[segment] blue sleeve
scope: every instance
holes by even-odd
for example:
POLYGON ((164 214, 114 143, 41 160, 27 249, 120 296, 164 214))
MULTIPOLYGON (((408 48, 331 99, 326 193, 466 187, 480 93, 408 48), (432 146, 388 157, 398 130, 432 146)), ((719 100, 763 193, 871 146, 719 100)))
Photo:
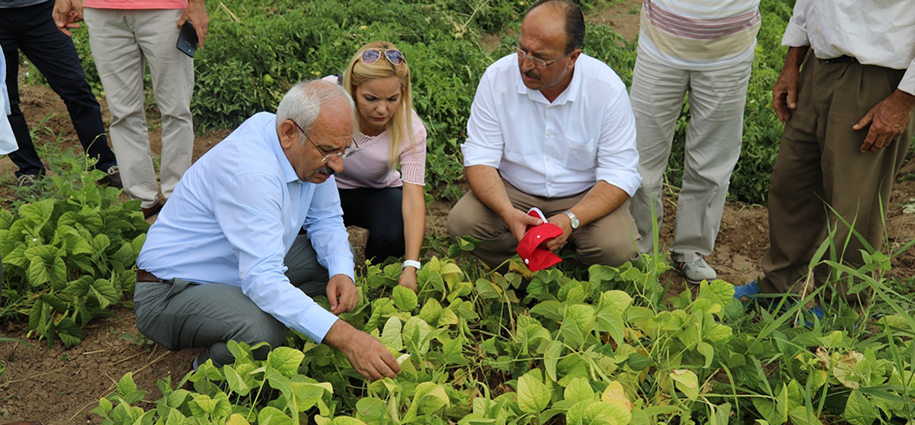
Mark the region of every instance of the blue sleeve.
POLYGON ((242 291, 263 311, 271 315, 288 327, 296 330, 320 343, 329 329, 338 318, 316 303, 307 295, 290 283, 284 273, 286 269, 283 262, 286 252, 283 240, 284 228, 281 220, 284 195, 283 183, 272 176, 261 173, 248 173, 237 176, 218 197, 214 208, 217 221, 229 241, 238 260, 242 291))

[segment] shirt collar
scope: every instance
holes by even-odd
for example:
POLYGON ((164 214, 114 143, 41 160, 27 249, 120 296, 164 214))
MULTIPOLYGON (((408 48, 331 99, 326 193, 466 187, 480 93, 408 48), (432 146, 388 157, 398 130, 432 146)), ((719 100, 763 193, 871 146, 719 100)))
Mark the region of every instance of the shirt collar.
POLYGON ((532 90, 525 86, 521 77, 520 69, 516 67, 517 71, 515 75, 517 81, 516 86, 518 94, 527 95, 532 101, 554 105, 560 105, 571 101, 575 101, 579 99, 581 92, 582 78, 583 80, 581 69, 582 63, 581 58, 586 55, 581 53, 573 69, 573 76, 568 87, 550 104, 539 90, 532 90))
POLYGON ((282 171, 284 179, 288 183, 295 181, 300 180, 285 153, 280 143, 277 132, 275 120, 271 120, 265 124, 264 132, 266 133, 266 138, 267 143, 273 150, 282 171))

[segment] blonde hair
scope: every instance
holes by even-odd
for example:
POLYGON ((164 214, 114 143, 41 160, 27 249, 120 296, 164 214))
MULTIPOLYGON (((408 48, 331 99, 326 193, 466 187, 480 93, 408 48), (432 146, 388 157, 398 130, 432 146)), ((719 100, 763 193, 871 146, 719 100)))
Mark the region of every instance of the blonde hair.
POLYGON ((357 87, 367 81, 373 79, 392 77, 396 77, 401 84, 401 104, 386 125, 386 130, 389 134, 391 139, 388 161, 389 168, 393 168, 398 161, 399 154, 405 142, 412 145, 413 141, 412 110, 412 91, 410 79, 410 71, 406 59, 399 65, 392 64, 385 56, 383 50, 397 49, 392 43, 381 41, 375 41, 365 45, 356 52, 343 74, 342 86, 354 99, 357 87), (367 64, 362 61, 362 53, 370 49, 378 49, 382 50, 379 60, 371 64, 367 64))

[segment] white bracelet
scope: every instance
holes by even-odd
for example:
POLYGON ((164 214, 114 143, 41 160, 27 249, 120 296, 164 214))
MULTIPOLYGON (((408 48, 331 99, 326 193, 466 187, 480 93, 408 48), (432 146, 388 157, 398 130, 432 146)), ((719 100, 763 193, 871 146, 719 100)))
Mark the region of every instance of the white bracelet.
POLYGON ((419 261, 415 260, 404 260, 402 264, 402 269, 404 269, 407 267, 414 267, 417 271, 421 269, 421 264, 419 261))

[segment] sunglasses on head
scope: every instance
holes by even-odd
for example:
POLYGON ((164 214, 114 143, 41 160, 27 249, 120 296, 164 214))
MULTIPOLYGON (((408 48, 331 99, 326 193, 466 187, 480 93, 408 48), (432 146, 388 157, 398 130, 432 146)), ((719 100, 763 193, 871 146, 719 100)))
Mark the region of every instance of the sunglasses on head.
POLYGON ((393 65, 399 65, 405 62, 405 59, 403 53, 395 49, 389 49, 371 48, 363 51, 361 58, 364 63, 371 65, 379 60, 383 53, 385 58, 393 65))

